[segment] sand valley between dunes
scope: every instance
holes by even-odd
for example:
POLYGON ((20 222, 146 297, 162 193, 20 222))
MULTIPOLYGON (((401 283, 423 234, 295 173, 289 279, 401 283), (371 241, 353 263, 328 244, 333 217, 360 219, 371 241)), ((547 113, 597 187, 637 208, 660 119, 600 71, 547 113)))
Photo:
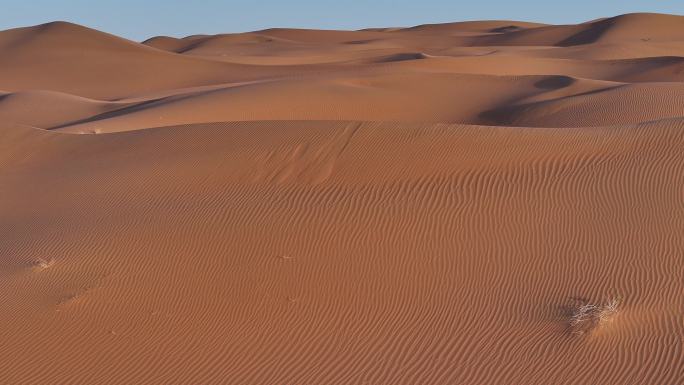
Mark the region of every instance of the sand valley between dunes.
POLYGON ((656 14, 630 14, 573 25, 549 25, 512 21, 488 21, 346 31, 275 29, 236 34, 156 37, 140 43, 63 21, 0 32, 0 384, 684 384, 684 16, 656 14))

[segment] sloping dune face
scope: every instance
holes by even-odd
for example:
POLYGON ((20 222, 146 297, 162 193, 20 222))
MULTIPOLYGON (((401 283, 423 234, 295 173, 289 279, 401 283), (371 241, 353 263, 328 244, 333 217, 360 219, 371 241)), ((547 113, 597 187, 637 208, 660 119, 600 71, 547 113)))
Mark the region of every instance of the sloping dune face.
POLYGON ((0 32, 0 362, 0 384, 684 384, 682 300, 684 289, 684 17, 671 15, 632 14, 574 25, 557 26, 511 21, 489 21, 347 31, 276 29, 239 34, 157 37, 140 44, 73 24, 57 23, 0 32))

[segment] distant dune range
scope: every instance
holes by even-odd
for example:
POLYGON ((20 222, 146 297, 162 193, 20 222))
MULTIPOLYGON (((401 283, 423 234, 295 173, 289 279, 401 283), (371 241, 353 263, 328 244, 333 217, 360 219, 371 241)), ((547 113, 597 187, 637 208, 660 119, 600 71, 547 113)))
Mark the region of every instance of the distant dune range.
POLYGON ((349 31, 275 29, 237 34, 157 37, 138 43, 62 21, 0 33, 0 384, 683 384, 684 376, 684 16, 631 14, 574 25, 550 25, 510 21, 482 21, 349 31), (595 303, 619 297, 620 309, 612 319, 580 334, 569 323, 577 303, 595 303))

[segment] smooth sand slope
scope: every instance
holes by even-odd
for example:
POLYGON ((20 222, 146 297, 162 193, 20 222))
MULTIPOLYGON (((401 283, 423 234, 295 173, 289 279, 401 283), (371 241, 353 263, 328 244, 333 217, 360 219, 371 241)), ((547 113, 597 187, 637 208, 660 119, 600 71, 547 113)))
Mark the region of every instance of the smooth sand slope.
POLYGON ((0 32, 0 384, 683 384, 684 371, 684 16, 632 14, 564 27, 502 20, 349 31, 275 29, 239 34, 156 37, 140 44, 66 22, 0 32), (603 304, 619 298, 617 312, 594 312, 595 318, 573 323, 582 304, 603 304))

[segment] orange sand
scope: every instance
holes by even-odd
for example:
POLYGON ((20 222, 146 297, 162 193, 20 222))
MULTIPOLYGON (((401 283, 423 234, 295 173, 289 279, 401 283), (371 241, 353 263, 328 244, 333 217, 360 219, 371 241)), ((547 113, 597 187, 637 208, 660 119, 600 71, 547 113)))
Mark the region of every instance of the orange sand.
POLYGON ((684 384, 684 16, 632 14, 575 25, 557 26, 509 21, 489 21, 354 31, 276 29, 240 34, 153 38, 140 44, 76 25, 61 22, 0 32, 0 384, 684 384), (597 303, 613 297, 622 298, 617 315, 580 335, 569 327, 572 308, 579 302, 597 303))

